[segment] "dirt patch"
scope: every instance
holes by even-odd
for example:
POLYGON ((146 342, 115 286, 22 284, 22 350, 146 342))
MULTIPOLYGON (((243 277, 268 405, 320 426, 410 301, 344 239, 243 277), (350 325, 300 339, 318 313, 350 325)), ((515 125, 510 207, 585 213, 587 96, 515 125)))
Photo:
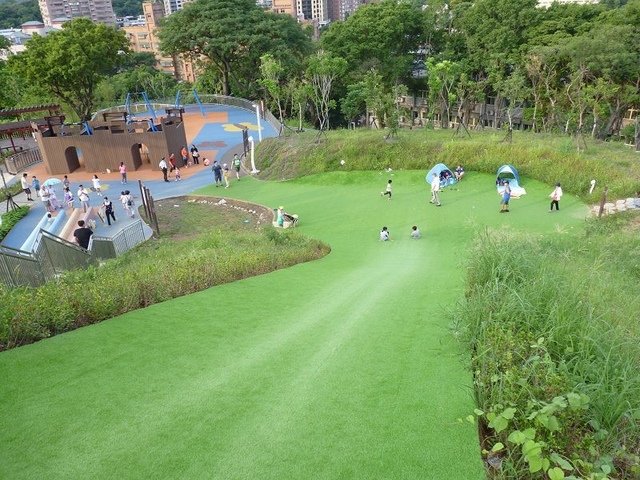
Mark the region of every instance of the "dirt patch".
POLYGON ((271 225, 274 218, 272 210, 263 206, 236 200, 204 196, 183 196, 164 199, 156 202, 156 209, 161 237, 177 239, 182 239, 194 237, 207 230, 223 228, 230 231, 251 229, 258 230, 271 225))

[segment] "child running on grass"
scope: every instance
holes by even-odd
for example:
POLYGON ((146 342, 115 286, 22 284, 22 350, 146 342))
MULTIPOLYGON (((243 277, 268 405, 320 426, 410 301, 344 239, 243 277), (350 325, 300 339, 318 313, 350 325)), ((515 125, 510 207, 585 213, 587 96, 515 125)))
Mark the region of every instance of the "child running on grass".
POLYGON ((556 211, 559 211, 559 201, 561 198, 563 194, 562 188, 560 183, 557 183, 552 193, 549 195, 551 199, 550 208, 549 213, 553 212, 554 204, 556 208, 556 211))
POLYGON ((393 180, 389 179, 386 186, 386 190, 383 192, 381 192, 381 196, 388 195, 388 200, 391 200, 392 194, 392 181, 393 180))
POLYGON ((383 241, 388 241, 390 238, 390 234, 387 227, 385 226, 384 225, 382 229, 380 232, 380 240, 383 241))

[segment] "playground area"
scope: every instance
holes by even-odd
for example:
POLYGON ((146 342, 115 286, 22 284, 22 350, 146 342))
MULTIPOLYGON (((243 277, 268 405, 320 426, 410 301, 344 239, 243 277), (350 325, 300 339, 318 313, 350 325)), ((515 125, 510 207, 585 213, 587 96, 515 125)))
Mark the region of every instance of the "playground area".
MULTIPOLYGON (((128 183, 122 185, 118 167, 123 158, 114 157, 109 159, 110 168, 99 172, 89 171, 83 163, 67 176, 71 185, 70 190, 75 195, 80 184, 89 189, 94 174, 98 175, 102 185, 102 197, 89 191, 90 207, 100 208, 105 195, 116 205, 117 223, 110 227, 103 223, 99 216, 94 216, 98 235, 109 237, 134 221, 127 216, 119 201, 120 193, 125 190, 130 190, 135 199, 140 195, 138 180, 142 181, 151 191, 156 199, 177 196, 191 192, 212 182, 211 168, 204 166, 204 159, 229 163, 233 153, 243 154, 243 129, 247 129, 257 143, 259 138, 256 113, 239 107, 216 104, 184 105, 183 121, 187 150, 194 144, 200 152, 200 164, 180 169, 181 181, 175 181, 175 176, 171 175, 168 182, 164 182, 158 166, 160 158, 149 158, 148 162, 143 161, 135 171, 128 171, 128 183)), ((30 213, 14 227, 1 244, 13 248, 20 249, 40 226, 46 222, 46 210, 36 197, 35 202, 28 202, 24 193, 14 197, 19 205, 31 204, 30 213)), ((155 105, 156 111, 151 112, 146 104, 139 104, 132 115, 136 120, 145 122, 160 115, 160 106, 155 105)), ((34 175, 42 182, 51 177, 44 162, 27 169, 29 182, 34 175)), ((262 138, 278 135, 275 127, 263 119, 260 125, 262 138)), ((59 201, 63 199, 63 191, 60 183, 52 187, 59 201)), ((168 159, 170 154, 180 157, 180 145, 176 150, 162 153, 168 159)), ((124 111, 125 106, 112 108, 108 111, 124 111)), ((61 214, 68 219, 72 217, 71 211, 61 214)), ((67 225, 60 218, 55 224, 67 225)), ((60 180, 63 175, 54 175, 60 180)), ((9 179, 10 183, 20 180, 9 179)), ((161 105, 168 108, 172 105, 161 105)), ((141 205, 138 198, 136 204, 141 205)))
MULTIPOLYGON (((462 181, 441 191, 442 209, 429 205, 425 171, 341 172, 311 176, 288 182, 239 181, 223 193, 227 196, 269 206, 281 205, 300 214, 299 231, 329 243, 332 253, 320 260, 206 290, 132 312, 107 321, 0 354, 0 373, 6 380, 0 402, 11 407, 0 412, 5 460, 0 467, 0 477, 17 478, 111 477, 268 479, 303 478, 458 478, 468 480, 485 478, 475 425, 457 421, 473 412, 472 379, 461 358, 465 352, 449 332, 447 311, 462 293, 466 248, 475 234, 488 226, 505 232, 530 232, 542 235, 577 235, 588 209, 574 197, 566 195, 559 215, 547 215, 549 186, 525 179, 528 194, 514 201, 510 216, 499 216, 494 176, 469 172, 462 181), (392 201, 381 198, 378 192, 392 178, 395 192, 392 201), (379 242, 377 233, 384 224, 390 228, 391 241, 379 242), (415 241, 409 235, 412 224, 420 227, 424 238, 415 241)), ((210 185, 195 193, 219 196, 220 190, 210 185)))

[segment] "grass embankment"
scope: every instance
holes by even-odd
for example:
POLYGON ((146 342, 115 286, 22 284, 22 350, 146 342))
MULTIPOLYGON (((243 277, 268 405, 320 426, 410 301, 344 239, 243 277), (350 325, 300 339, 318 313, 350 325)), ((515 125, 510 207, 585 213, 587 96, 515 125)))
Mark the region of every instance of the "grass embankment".
POLYGON ((453 131, 433 130, 403 130, 391 141, 384 140, 384 132, 362 129, 330 131, 317 142, 316 132, 306 132, 281 139, 267 139, 259 145, 257 156, 262 178, 280 180, 329 171, 344 170, 420 169, 427 170, 437 163, 445 163, 453 170, 458 163, 470 170, 494 174, 502 164, 514 164, 523 178, 534 178, 550 185, 561 182, 565 191, 576 194, 588 202, 598 198, 604 185, 609 185, 611 199, 627 197, 640 189, 640 155, 620 143, 607 143, 588 140, 588 149, 578 155, 573 139, 564 136, 514 132, 512 144, 501 142, 504 132, 472 132, 473 138, 459 136, 452 139, 453 131), (588 195, 591 179, 596 179, 599 187, 594 197, 588 195))
POLYGON ((2 241, 13 227, 23 218, 28 214, 29 210, 29 206, 22 206, 1 215, 0 216, 0 241, 2 241))
MULTIPOLYGON (((454 325, 464 336, 472 351, 472 363, 479 419, 485 439, 484 445, 496 478, 520 479, 537 478, 599 478, 638 479, 640 474, 640 328, 638 324, 640 301, 637 285, 640 280, 640 251, 637 247, 637 227, 631 232, 625 227, 628 217, 620 215, 587 226, 588 235, 579 239, 559 235, 552 238, 487 234, 477 242, 469 257, 466 298, 456 313, 454 325)), ((637 222, 637 215, 629 216, 637 222)))
POLYGON ((28 343, 85 325, 101 321, 129 311, 201 290, 216 285, 264 273, 321 257, 328 252, 328 247, 320 242, 309 239, 293 231, 275 231, 270 225, 271 217, 257 226, 256 216, 241 210, 204 203, 190 203, 182 199, 166 199, 157 210, 162 235, 160 239, 146 242, 122 256, 99 267, 91 267, 86 270, 68 272, 56 280, 37 288, 26 287, 10 289, 0 285, 0 350, 28 343))

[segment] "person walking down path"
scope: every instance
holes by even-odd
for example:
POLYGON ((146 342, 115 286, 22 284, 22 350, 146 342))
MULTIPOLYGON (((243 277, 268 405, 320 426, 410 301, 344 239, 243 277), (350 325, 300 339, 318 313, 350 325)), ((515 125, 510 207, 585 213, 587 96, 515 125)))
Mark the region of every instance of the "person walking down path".
POLYGON ((216 187, 221 186, 222 184, 222 168, 220 164, 217 160, 214 160, 213 167, 212 165, 212 170, 214 174, 214 179, 216 187))
POLYGON ((183 167, 188 168, 191 162, 189 161, 189 157, 187 148, 183 145, 181 149, 181 156, 182 164, 179 166, 183 167))
POLYGON ((70 182, 67 175, 64 175, 62 184, 64 189, 70 188, 70 182))
POLYGON ((109 197, 104 197, 103 204, 105 212, 106 219, 109 226, 111 226, 111 218, 116 223, 116 219, 114 213, 113 206, 112 202, 107 198, 109 197))
POLYGON ((504 189, 501 200, 501 208, 500 213, 505 213, 509 212, 509 204, 511 193, 510 185, 508 180, 505 180, 503 184, 504 185, 504 189))
POLYGON ((93 180, 92 178, 93 189, 97 194, 98 196, 102 196, 101 189, 101 185, 100 180, 97 175, 94 175, 93 180))
POLYGON ((434 175, 432 180, 431 183, 431 198, 430 203, 434 204, 437 206, 441 206, 439 195, 440 189, 440 180, 438 176, 434 175))
POLYGON ((73 208, 74 206, 74 198, 72 192, 71 192, 69 187, 64 188, 64 203, 67 209, 68 208, 73 208))
POLYGON ((171 153, 169 157, 169 172, 173 172, 173 171, 176 167, 176 163, 175 154, 171 153))
POLYGON ((232 164, 235 170, 237 180, 241 179, 240 178, 241 161, 240 158, 236 152, 233 157, 232 164))
POLYGON ((49 202, 52 210, 57 210, 61 207, 57 199, 57 197, 54 189, 51 187, 52 188, 48 188, 49 196, 49 202))
POLYGON ((23 191, 26 195, 28 201, 33 201, 33 200, 27 173, 24 173, 21 179, 21 186, 23 191))
POLYGON ((159 163, 159 167, 161 170, 163 175, 164 181, 165 182, 169 182, 168 177, 168 165, 164 157, 163 156, 161 160, 159 163))
POLYGON ((120 162, 119 169, 119 171, 121 175, 121 183, 123 184, 127 184, 127 168, 124 162, 120 162))
POLYGON ((389 195, 388 196, 388 200, 391 200, 392 194, 392 181, 390 178, 387 183, 386 188, 384 192, 381 192, 381 196, 389 195))
POLYGON ((86 189, 84 189, 83 185, 79 185, 79 187, 77 193, 77 197, 81 203, 84 212, 86 212, 89 207, 89 197, 88 193, 86 189))
POLYGON ((36 195, 39 195, 40 186, 40 182, 35 175, 32 177, 31 185, 36 195))
POLYGON ((223 179, 224 177, 225 188, 229 188, 230 184, 229 180, 230 176, 230 170, 227 164, 225 164, 227 163, 223 164, 223 179))
POLYGON ((410 235, 412 239, 417 239, 421 238, 421 233, 417 226, 414 225, 412 228, 410 235))
POLYGON ((191 152, 191 156, 195 165, 199 165, 199 159, 200 155, 198 150, 194 143, 191 147, 190 152, 191 152))
POLYGON ((39 195, 42 203, 44 207, 47 212, 51 212, 54 210, 51 208, 50 199, 50 194, 48 189, 44 184, 39 190, 39 195))
POLYGON ((124 190, 126 191, 122 192, 121 199, 123 206, 127 213, 130 218, 135 218, 135 206, 133 198, 129 190, 124 190))
POLYGON ((74 232, 74 236, 75 240, 78 245, 86 250, 89 246, 91 236, 93 235, 93 231, 89 228, 85 226, 84 220, 78 220, 78 227, 74 232))
POLYGON ((559 202, 563 194, 562 188, 560 183, 557 183, 554 189, 549 196, 550 196, 551 200, 549 213, 553 212, 554 206, 555 204, 556 210, 557 211, 559 211, 559 202))
POLYGON ((380 237, 380 241, 386 241, 390 240, 390 233, 387 227, 385 226, 383 226, 379 236, 380 237))

